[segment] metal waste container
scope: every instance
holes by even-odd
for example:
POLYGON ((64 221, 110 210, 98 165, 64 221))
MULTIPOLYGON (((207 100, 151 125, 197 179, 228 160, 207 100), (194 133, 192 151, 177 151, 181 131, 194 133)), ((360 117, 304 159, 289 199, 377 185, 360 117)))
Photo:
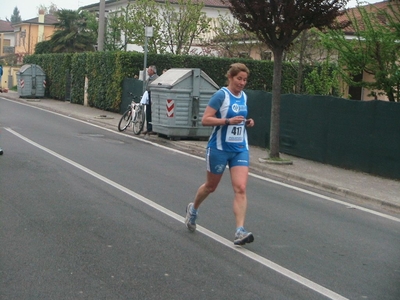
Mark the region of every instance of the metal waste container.
POLYGON ((17 90, 20 97, 33 98, 39 98, 44 97, 45 93, 46 81, 46 76, 42 68, 35 64, 27 64, 22 66, 17 74, 17 90))
POLYGON ((219 87, 207 74, 200 69, 196 68, 172 68, 160 76, 149 85, 149 89, 151 93, 152 111, 152 127, 153 131, 159 134, 164 135, 172 139, 177 139, 182 137, 195 138, 209 137, 213 128, 208 126, 202 126, 201 121, 203 113, 211 97, 219 88, 219 87))

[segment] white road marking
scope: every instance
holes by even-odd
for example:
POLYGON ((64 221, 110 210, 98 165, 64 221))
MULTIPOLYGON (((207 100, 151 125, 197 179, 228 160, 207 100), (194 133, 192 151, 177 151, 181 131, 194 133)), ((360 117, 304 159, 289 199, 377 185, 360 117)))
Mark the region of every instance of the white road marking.
MULTIPOLYGON (((400 218, 398 218, 360 206, 336 199, 332 197, 322 195, 318 193, 309 191, 308 190, 275 180, 264 177, 250 172, 249 175, 255 178, 285 187, 289 189, 295 190, 299 192, 313 196, 351 208, 357 209, 364 212, 397 222, 400 222, 400 218)), ((164 149, 181 154, 197 159, 205 161, 205 159, 201 157, 178 150, 167 147, 144 139, 129 135, 119 132, 85 121, 69 116, 68 116, 39 107, 34 106, 27 104, 13 101, 8 99, 2 98, 7 101, 27 106, 51 113, 62 117, 76 121, 101 129, 133 139, 164 149)))
MULTIPOLYGON (((356 205, 327 196, 298 187, 294 186, 281 182, 258 175, 250 172, 249 176, 278 185, 310 195, 332 202, 351 208, 353 208, 374 215, 397 222, 400 222, 400 218, 398 218, 360 206, 356 205)), ((119 132, 85 121, 69 116, 68 116, 42 108, 26 104, 3 98, 1 98, 7 101, 27 106, 51 113, 76 121, 98 128, 104 130, 127 137, 133 139, 139 140, 142 142, 147 143, 160 148, 181 154, 197 159, 205 161, 205 159, 201 157, 187 153, 182 151, 158 144, 153 142, 119 132)))
MULTIPOLYGON (((202 233, 234 251, 238 252, 251 259, 302 285, 314 291, 331 299, 338 300, 345 300, 346 298, 314 282, 275 263, 245 248, 238 246, 234 246, 232 241, 228 240, 205 228, 198 225, 197 227, 197 231, 202 233)), ((111 186, 144 203, 153 208, 178 221, 184 224, 184 217, 177 214, 141 195, 107 178, 87 168, 82 165, 55 152, 33 141, 13 130, 9 128, 4 129, 30 144, 67 163, 111 186)))
MULTIPOLYGON (((353 208, 362 211, 384 218, 397 222, 400 222, 400 218, 398 218, 360 206, 356 205, 327 196, 301 188, 271 179, 249 172, 249 176, 278 185, 310 195, 332 202, 345 206, 349 208, 353 208)), ((26 104, 3 98, 1 99, 22 105, 27 106, 44 111, 55 114, 59 116, 83 123, 100 129, 108 131, 114 134, 118 134, 128 138, 134 139, 160 148, 201 160, 205 160, 204 158, 162 145, 146 140, 119 132, 79 119, 42 108, 26 104)))

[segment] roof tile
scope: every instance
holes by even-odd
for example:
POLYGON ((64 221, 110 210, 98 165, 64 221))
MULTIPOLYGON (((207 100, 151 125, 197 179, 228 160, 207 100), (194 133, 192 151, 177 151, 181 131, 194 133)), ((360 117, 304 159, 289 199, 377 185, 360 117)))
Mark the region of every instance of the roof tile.
POLYGON ((2 33, 9 32, 13 32, 14 30, 11 24, 12 23, 7 21, 1 20, 0 21, 0 32, 2 33))

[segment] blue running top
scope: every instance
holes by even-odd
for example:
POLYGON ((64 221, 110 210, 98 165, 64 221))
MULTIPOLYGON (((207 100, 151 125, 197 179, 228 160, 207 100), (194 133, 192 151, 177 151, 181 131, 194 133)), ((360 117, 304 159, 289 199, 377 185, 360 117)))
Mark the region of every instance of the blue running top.
MULTIPOLYGON (((245 126, 245 122, 235 125, 214 126, 208 142, 208 147, 229 152, 240 152, 248 150, 247 132, 245 126)), ((242 90, 239 96, 233 95, 225 86, 212 95, 212 97, 207 105, 216 110, 216 117, 223 119, 228 118, 232 118, 236 116, 240 116, 247 117, 247 96, 242 90)))

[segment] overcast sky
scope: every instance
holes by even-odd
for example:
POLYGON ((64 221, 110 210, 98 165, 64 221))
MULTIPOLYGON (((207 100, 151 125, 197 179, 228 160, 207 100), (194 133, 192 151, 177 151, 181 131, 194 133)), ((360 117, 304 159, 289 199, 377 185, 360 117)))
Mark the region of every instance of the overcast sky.
MULTIPOLYGON (((10 19, 12 14, 15 7, 18 7, 22 20, 26 20, 37 17, 38 13, 38 7, 41 5, 48 7, 53 3, 60 9, 69 9, 76 10, 80 7, 85 6, 90 4, 99 3, 99 1, 93 0, 0 0, 0 19, 5 20, 6 18, 10 19)), ((354 7, 356 4, 356 0, 350 0, 348 7, 354 7)), ((380 2, 383 0, 367 0, 366 2, 373 3, 380 2)))
POLYGON ((6 18, 10 19, 16 6, 20 12, 21 20, 27 20, 38 16, 38 7, 41 5, 48 7, 53 3, 60 9, 68 9, 77 10, 79 7, 88 5, 90 4, 99 3, 99 1, 93 0, 0 0, 0 19, 5 20, 6 18))

